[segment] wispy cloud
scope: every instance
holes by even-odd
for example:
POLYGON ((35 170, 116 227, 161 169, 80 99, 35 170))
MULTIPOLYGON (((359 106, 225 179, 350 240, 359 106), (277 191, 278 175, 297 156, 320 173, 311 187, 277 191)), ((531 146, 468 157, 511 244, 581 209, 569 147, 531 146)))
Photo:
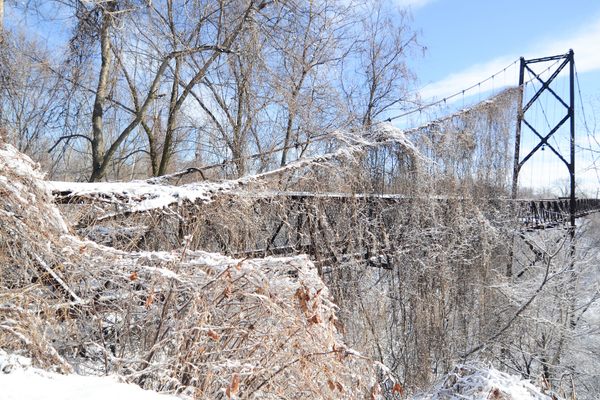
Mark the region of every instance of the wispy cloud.
MULTIPOLYGON (((425 100, 433 98, 441 99, 464 89, 478 82, 491 76, 504 68, 521 55, 527 58, 539 57, 566 53, 570 48, 575 51, 576 66, 579 73, 591 72, 600 70, 600 50, 599 46, 600 36, 600 17, 591 23, 582 27, 579 31, 566 38, 550 38, 539 44, 532 46, 522 54, 512 54, 496 58, 467 68, 461 71, 453 73, 438 81, 428 84, 420 91, 421 97, 425 100)), ((499 86, 517 83, 518 65, 514 64, 506 71, 481 86, 481 91, 486 91, 499 86)))
POLYGON ((403 8, 410 8, 414 10, 414 9, 421 8, 437 0, 396 0, 396 4, 403 8))
POLYGON ((575 50, 575 56, 577 71, 581 73, 600 70, 600 16, 592 23, 583 27, 579 32, 568 38, 555 40, 548 43, 544 44, 537 49, 537 54, 560 54, 565 52, 569 49, 575 50))

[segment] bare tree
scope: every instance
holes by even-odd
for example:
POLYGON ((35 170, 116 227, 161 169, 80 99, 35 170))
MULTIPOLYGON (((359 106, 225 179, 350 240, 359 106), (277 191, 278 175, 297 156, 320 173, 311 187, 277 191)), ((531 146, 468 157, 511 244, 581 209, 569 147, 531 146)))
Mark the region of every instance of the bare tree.
MULTIPOLYGON (((165 3, 166 10, 162 11, 150 4, 142 4, 132 8, 115 1, 103 1, 88 4, 76 3, 72 6, 77 12, 77 16, 80 27, 75 34, 97 35, 100 45, 100 62, 92 112, 92 134, 90 138, 92 161, 91 181, 102 179, 117 150, 145 118, 149 107, 158 95, 158 91, 166 82, 166 71, 172 71, 169 107, 166 117, 164 140, 159 162, 155 151, 152 155, 155 175, 160 175, 166 172, 173 152, 174 136, 177 126, 178 115, 189 93, 203 78, 211 66, 224 52, 228 52, 252 14, 266 6, 266 2, 251 1, 247 4, 229 3, 220 3, 211 9, 210 18, 201 19, 194 25, 185 25, 185 32, 177 32, 172 0, 165 3), (144 75, 145 81, 151 84, 141 85, 126 71, 128 67, 123 60, 125 54, 121 55, 114 42, 128 39, 117 36, 123 31, 115 29, 116 24, 133 24, 140 13, 155 13, 163 25, 163 34, 167 36, 170 45, 167 49, 160 48, 152 55, 159 58, 152 73, 144 75), (111 80, 108 76, 116 70, 115 60, 119 61, 119 68, 124 75, 132 98, 133 107, 126 106, 129 121, 123 123, 122 127, 109 144, 106 144, 105 110, 110 102, 111 82, 115 83, 114 76, 111 80), (189 74, 182 71, 182 58, 193 54, 199 55, 198 69, 189 74), (205 38, 199 34, 206 26, 217 26, 208 40, 215 40, 211 45, 201 41, 205 38), (181 90, 179 90, 180 80, 186 80, 181 90), (138 92, 144 87, 143 96, 138 92)), ((197 13, 207 12, 201 4, 194 4, 197 13)), ((157 146, 151 144, 151 149, 156 150, 157 146)), ((152 131, 146 129, 146 135, 152 131)), ((151 142, 155 138, 148 136, 151 142)))
POLYGON ((209 69, 222 53, 229 52, 248 22, 252 20, 254 14, 266 7, 269 3, 264 0, 252 0, 246 4, 239 4, 232 2, 230 10, 222 6, 219 11, 219 20, 222 24, 217 26, 216 44, 207 52, 192 54, 195 56, 194 61, 197 67, 196 72, 189 77, 182 86, 182 90, 179 94, 180 77, 176 68, 171 94, 171 98, 161 161, 159 166, 158 175, 166 174, 173 151, 172 146, 178 117, 181 108, 195 86, 200 83, 207 74, 209 69), (225 11, 233 11, 229 14, 225 11))
POLYGON ((260 99, 256 90, 254 75, 257 69, 255 54, 251 50, 260 51, 256 46, 252 47, 247 46, 243 55, 232 55, 228 57, 227 68, 229 77, 224 77, 223 71, 216 71, 214 77, 220 80, 213 82, 211 78, 205 78, 203 83, 210 93, 212 102, 218 106, 211 109, 198 93, 191 93, 197 102, 208 117, 215 130, 228 149, 236 169, 235 175, 239 177, 244 175, 247 171, 245 156, 254 122, 258 117, 259 110, 264 107, 260 104, 260 99))
POLYGON ((344 79, 342 83, 349 109, 354 115, 360 125, 367 127, 387 111, 400 108, 414 101, 409 94, 410 84, 415 80, 406 63, 407 59, 414 51, 422 49, 417 40, 417 34, 411 30, 409 23, 409 15, 407 11, 398 9, 383 0, 373 0, 359 8, 362 16, 362 23, 361 35, 356 42, 356 55, 345 61, 344 72, 344 79))
MULTIPOLYGON (((282 97, 282 104, 284 112, 283 142, 280 166, 285 166, 288 160, 289 148, 295 138, 296 144, 302 135, 310 135, 306 121, 300 121, 299 117, 313 113, 317 111, 316 98, 324 92, 328 73, 326 65, 330 67, 344 56, 342 39, 346 32, 349 14, 348 10, 334 0, 317 3, 312 2, 300 3, 295 13, 284 20, 292 34, 287 33, 274 40, 274 45, 278 47, 282 57, 279 72, 276 76, 274 82, 276 89, 282 97)), ((321 112, 312 118, 325 118, 325 113, 321 112)))

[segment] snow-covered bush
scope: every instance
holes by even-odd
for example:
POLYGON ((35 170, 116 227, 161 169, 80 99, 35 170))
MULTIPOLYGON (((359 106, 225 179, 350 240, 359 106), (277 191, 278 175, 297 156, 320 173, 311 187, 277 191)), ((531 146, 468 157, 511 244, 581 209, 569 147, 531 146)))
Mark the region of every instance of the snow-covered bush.
POLYGON ((5 144, 0 150, 0 191, 8 195, 0 197, 0 242, 2 259, 0 265, 0 347, 29 356, 35 365, 67 372, 76 371, 83 374, 119 374, 145 388, 209 399, 219 396, 266 398, 313 398, 317 397, 356 398, 376 387, 374 370, 369 360, 345 346, 339 333, 335 306, 315 267, 306 257, 239 259, 189 249, 187 245, 172 251, 152 252, 128 252, 107 247, 71 235, 31 161, 5 144))
POLYGON ((462 399, 481 400, 559 400, 558 396, 553 393, 546 394, 530 382, 518 376, 509 374, 499 371, 494 368, 476 364, 458 365, 433 389, 428 393, 415 396, 413 400, 458 400, 462 399))

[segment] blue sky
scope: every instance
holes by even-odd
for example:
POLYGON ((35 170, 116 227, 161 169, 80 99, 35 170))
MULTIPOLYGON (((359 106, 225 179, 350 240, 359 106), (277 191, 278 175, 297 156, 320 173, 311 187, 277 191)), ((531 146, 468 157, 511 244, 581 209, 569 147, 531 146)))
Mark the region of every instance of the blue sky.
MULTIPOLYGON (((460 91, 496 73, 522 56, 528 59, 567 53, 571 47, 575 53, 575 62, 579 77, 583 101, 588 120, 593 120, 593 111, 600 112, 600 1, 596 0, 395 0, 399 6, 410 8, 413 19, 413 28, 420 32, 421 44, 428 47, 424 57, 411 60, 411 65, 418 78, 417 86, 423 100, 441 99, 460 91)), ((521 172, 521 185, 538 189, 547 188, 558 190, 568 179, 566 168, 546 151, 535 156, 521 172)), ((598 165, 592 153, 579 149, 577 154, 576 173, 582 189, 594 197, 598 192, 599 184, 598 165)), ((514 63, 506 72, 471 92, 471 96, 486 95, 484 91, 518 83, 518 64, 514 63)), ((581 146, 588 144, 587 132, 584 131, 579 103, 576 107, 576 130, 581 146)))
MULTIPOLYGON (((409 7, 412 11, 414 28, 421 32, 421 41, 428 49, 424 57, 413 61, 413 67, 417 73, 424 97, 437 96, 441 97, 493 74, 521 56, 531 58, 566 53, 571 47, 575 51, 576 63, 583 86, 590 85, 587 95, 600 94, 600 1, 590 0, 396 0, 399 5, 409 7)), ((511 76, 506 76, 507 81, 517 77, 516 65, 511 76)))

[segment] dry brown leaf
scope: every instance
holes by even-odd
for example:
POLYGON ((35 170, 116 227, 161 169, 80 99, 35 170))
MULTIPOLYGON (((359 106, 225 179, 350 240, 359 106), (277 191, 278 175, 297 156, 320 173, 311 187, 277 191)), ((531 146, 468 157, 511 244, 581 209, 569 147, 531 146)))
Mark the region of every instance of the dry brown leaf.
POLYGON ((330 379, 328 379, 327 383, 330 390, 333 391, 336 389, 336 386, 334 382, 330 379))
POLYGON ((322 322, 322 320, 320 316, 318 314, 314 314, 311 318, 308 319, 308 322, 313 324, 317 324, 322 322))
POLYGON ((345 329, 343 324, 341 321, 334 317, 332 321, 334 326, 338 331, 339 333, 343 334, 345 333, 345 329))
POLYGON ((310 299, 308 292, 305 287, 301 287, 296 290, 294 297, 298 299, 300 306, 303 311, 303 312, 308 313, 309 309, 308 306, 308 302, 310 299))
POLYGON ((130 281, 134 281, 138 279, 138 274, 135 270, 134 273, 133 271, 129 277, 130 281))
POLYGON ((399 383, 395 383, 392 389, 392 394, 399 394, 400 396, 402 395, 404 390, 402 385, 399 383))
POLYGON ((210 329, 207 333, 208 336, 212 339, 216 341, 217 341, 221 338, 220 337, 214 330, 210 329))
POLYGON ((230 385, 226 388, 226 394, 228 398, 232 398, 232 397, 237 395, 239 391, 240 382, 240 378, 238 374, 234 373, 232 377, 230 385))
POLYGON ((332 349, 335 353, 336 359, 341 362, 344 358, 344 353, 343 349, 342 349, 334 343, 332 347, 332 349))
POLYGON ((241 270, 243 263, 246 260, 242 260, 236 264, 235 268, 239 271, 241 270))
POLYGON ((335 384, 338 391, 342 392, 344 391, 344 387, 343 386, 340 382, 336 381, 335 384))
POLYGON ((307 288, 305 287, 301 287, 297 289, 295 293, 295 297, 308 301, 310 300, 310 295, 307 288))
POLYGON ((493 388, 489 393, 487 398, 491 400, 500 400, 503 398, 501 390, 497 388, 493 388))
POLYGON ((337 353, 341 355, 345 355, 346 353, 347 348, 343 345, 339 345, 335 343, 334 343, 332 347, 332 350, 337 353))
POLYGON ((262 287, 257 287, 255 291, 255 293, 262 295, 265 295, 266 294, 266 290, 262 287))
POLYGON ((149 293, 144 305, 144 306, 148 310, 153 303, 154 299, 154 290, 152 287, 149 293))
POLYGON ((303 312, 308 313, 309 309, 308 308, 307 302, 303 299, 301 299, 300 302, 300 306, 303 311, 303 312))

